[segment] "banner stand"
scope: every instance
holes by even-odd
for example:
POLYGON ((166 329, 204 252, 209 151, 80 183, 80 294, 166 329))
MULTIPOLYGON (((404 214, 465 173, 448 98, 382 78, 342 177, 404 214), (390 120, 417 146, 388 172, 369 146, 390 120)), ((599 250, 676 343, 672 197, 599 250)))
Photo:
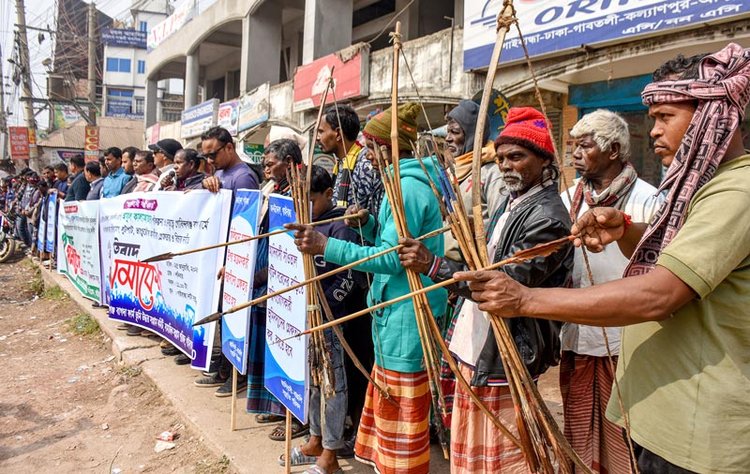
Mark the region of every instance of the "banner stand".
POLYGON ((235 432, 236 428, 236 413, 237 391, 237 385, 238 373, 236 367, 232 366, 232 385, 231 408, 231 415, 230 430, 235 432))
POLYGON ((292 433, 292 412, 288 409, 286 410, 285 431, 285 474, 291 474, 291 455, 292 433))

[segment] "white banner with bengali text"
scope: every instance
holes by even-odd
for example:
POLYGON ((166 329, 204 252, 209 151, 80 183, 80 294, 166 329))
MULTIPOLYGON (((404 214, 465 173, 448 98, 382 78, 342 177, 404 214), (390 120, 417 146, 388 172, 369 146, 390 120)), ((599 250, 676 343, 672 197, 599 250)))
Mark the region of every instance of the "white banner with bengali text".
POLYGON ((76 202, 62 202, 59 208, 57 236, 58 242, 58 271, 66 275, 80 293, 85 297, 101 303, 101 265, 99 239, 99 201, 78 201, 76 202))
POLYGON ((214 337, 215 323, 193 328, 194 321, 216 311, 218 306, 220 287, 216 275, 224 260, 225 248, 214 249, 153 263, 142 263, 147 257, 226 242, 232 193, 224 189, 216 194, 203 190, 186 193, 162 191, 158 192, 125 194, 114 198, 100 200, 100 229, 104 298, 109 307, 110 318, 141 327, 162 336, 192 359, 192 368, 208 369, 214 337))
MULTIPOLYGON (((222 303, 222 310, 226 310, 236 305, 244 303, 250 299, 253 291, 253 284, 258 240, 227 246, 222 303)), ((244 375, 247 369, 251 307, 233 313, 225 315, 222 319, 222 352, 237 370, 244 375)), ((229 231, 229 241, 238 241, 257 235, 262 195, 259 190, 240 189, 236 191, 229 231)))
MULTIPOLYGON (((306 287, 301 287, 296 290, 271 298, 267 302, 265 367, 264 382, 267 389, 303 424, 307 421, 309 394, 308 336, 304 336, 285 339, 299 334, 307 328, 307 314, 306 287)), ((295 246, 292 232, 287 232, 269 237, 268 272, 268 293, 274 292, 304 280, 304 268, 302 255, 295 246)), ((283 225, 297 220, 292 198, 272 194, 269 198, 269 232, 281 229, 283 225)))

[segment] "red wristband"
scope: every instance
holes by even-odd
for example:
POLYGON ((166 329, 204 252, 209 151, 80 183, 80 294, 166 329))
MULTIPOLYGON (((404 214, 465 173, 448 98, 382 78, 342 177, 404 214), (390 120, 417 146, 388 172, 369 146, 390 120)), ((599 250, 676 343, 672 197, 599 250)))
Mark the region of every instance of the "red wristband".
POLYGON ((624 221, 623 226, 623 231, 626 232, 628 228, 632 225, 632 217, 626 213, 622 211, 620 211, 624 221))

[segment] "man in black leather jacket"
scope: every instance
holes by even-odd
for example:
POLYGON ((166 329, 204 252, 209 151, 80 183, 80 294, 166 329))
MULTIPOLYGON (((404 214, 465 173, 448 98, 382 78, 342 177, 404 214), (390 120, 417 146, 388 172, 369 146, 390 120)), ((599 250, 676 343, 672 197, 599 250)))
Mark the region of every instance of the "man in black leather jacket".
MULTIPOLYGON (((519 251, 569 235, 571 223, 568 213, 558 193, 557 174, 552 143, 544 116, 533 108, 510 108, 505 128, 496 141, 498 159, 507 193, 488 226, 488 251, 495 263, 519 251)), ((462 372, 479 396, 509 426, 515 426, 514 409, 494 335, 484 315, 467 299, 460 308, 449 349, 458 358, 462 372)), ((508 472, 525 469, 525 460, 520 450, 507 440, 473 404, 461 386, 456 386, 451 432, 451 472, 508 472)), ((518 350, 530 373, 535 379, 550 367, 558 364, 560 355, 559 334, 561 323, 520 316, 506 320, 518 350)), ((503 266, 501 270, 517 281, 532 287, 559 287, 568 285, 573 265, 573 246, 567 245, 554 254, 523 263, 503 266)), ((401 262, 406 267, 426 274, 437 283, 451 278, 453 273, 462 269, 460 264, 431 255, 420 243, 411 239, 403 239, 405 246, 399 251, 401 262)), ((466 285, 448 288, 466 298, 471 296, 466 285)))

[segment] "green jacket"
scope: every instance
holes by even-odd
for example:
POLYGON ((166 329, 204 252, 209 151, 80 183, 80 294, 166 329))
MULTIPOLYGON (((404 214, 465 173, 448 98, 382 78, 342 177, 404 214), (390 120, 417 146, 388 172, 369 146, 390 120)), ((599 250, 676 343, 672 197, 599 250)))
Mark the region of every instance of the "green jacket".
MULTIPOLYGON (((376 363, 383 368, 399 372, 412 373, 425 370, 412 299, 408 299, 373 312, 372 336, 374 343, 376 363)), ((416 159, 401 159, 400 164, 401 182, 407 225, 412 236, 417 237, 443 227, 443 222, 438 202, 431 188, 427 177, 416 159)), ((349 242, 329 238, 324 255, 326 261, 342 265, 352 262, 399 244, 390 204, 386 196, 383 201, 378 216, 377 234, 374 220, 371 215, 363 229, 364 237, 376 245, 362 246, 349 242)), ((381 302, 390 300, 410 292, 406 273, 400 262, 397 252, 392 252, 358 266, 357 270, 372 273, 372 282, 368 295, 368 305, 372 306, 381 302)), ((447 303, 447 290, 439 289, 427 294, 434 318, 440 318, 445 314, 447 303)), ((435 255, 444 256, 443 235, 423 241, 427 248, 435 255)), ((437 183, 437 172, 429 160, 424 160, 424 164, 431 174, 433 181, 437 183)), ((424 287, 433 284, 427 277, 421 276, 424 287)))

